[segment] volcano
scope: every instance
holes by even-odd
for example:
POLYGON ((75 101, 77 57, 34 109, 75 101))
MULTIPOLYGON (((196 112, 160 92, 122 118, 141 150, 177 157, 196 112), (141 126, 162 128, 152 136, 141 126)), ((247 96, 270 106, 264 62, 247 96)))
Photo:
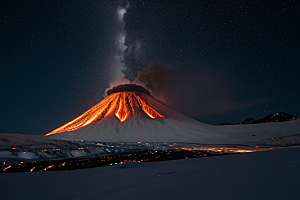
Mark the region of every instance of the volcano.
POLYGON ((269 124, 259 124, 255 125, 251 124, 220 126, 206 124, 188 117, 175 111, 168 106, 151 96, 150 92, 143 87, 132 84, 128 84, 115 87, 107 92, 108 96, 103 100, 87 111, 64 125, 45 135, 50 139, 54 139, 75 141, 118 142, 179 142, 196 143, 217 144, 224 143, 235 144, 253 141, 260 139, 270 138, 299 133, 300 125, 300 120, 281 123, 275 125, 269 124))
POLYGON ((199 140, 200 138, 213 139, 215 134, 206 134, 211 132, 208 125, 192 119, 181 114, 173 110, 163 103, 154 98, 147 89, 137 85, 131 84, 126 84, 115 87, 107 92, 108 96, 103 100, 87 111, 64 125, 45 135, 52 139, 75 140, 100 141, 105 142, 181 142, 194 142, 199 140))
POLYGON ((49 133, 46 136, 63 132, 74 131, 81 128, 92 124, 106 118, 112 119, 116 117, 122 122, 126 120, 130 117, 135 119, 145 117, 149 117, 153 119, 160 117, 165 117, 165 115, 168 115, 163 107, 157 102, 149 96, 150 92, 144 88, 140 86, 132 84, 126 84, 115 87, 107 92, 109 96, 99 103, 84 113, 73 120, 49 133))

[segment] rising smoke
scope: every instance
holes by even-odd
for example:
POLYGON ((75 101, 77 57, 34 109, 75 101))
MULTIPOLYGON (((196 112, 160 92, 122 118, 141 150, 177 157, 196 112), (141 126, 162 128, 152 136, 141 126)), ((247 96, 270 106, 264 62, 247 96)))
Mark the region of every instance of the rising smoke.
POLYGON ((125 78, 121 78, 116 81, 110 83, 110 87, 105 90, 105 98, 107 95, 107 91, 119 85, 130 84, 135 84, 143 87, 149 90, 151 94, 152 95, 158 99, 166 103, 167 103, 167 97, 175 88, 176 90, 177 82, 177 73, 176 69, 172 65, 164 63, 160 61, 156 61, 158 62, 152 62, 149 64, 147 66, 137 73, 138 74, 134 81, 131 81, 125 78))
POLYGON ((124 15, 126 14, 127 10, 129 7, 129 3, 126 1, 122 2, 121 2, 116 11, 117 23, 117 35, 115 39, 116 39, 116 48, 114 57, 114 61, 112 64, 112 69, 114 69, 113 78, 115 80, 123 76, 122 72, 125 68, 124 59, 124 54, 127 48, 125 41, 127 35, 126 30, 125 28, 126 24, 124 20, 124 15))
POLYGON ((118 23, 118 35, 116 39, 117 47, 115 58, 116 58, 114 69, 117 69, 117 77, 119 78, 114 78, 112 82, 109 83, 110 87, 105 90, 104 98, 107 96, 107 91, 119 85, 132 83, 140 86, 144 87, 150 91, 153 96, 164 102, 166 101, 166 97, 169 92, 172 91, 176 84, 176 72, 175 68, 168 64, 161 62, 152 62, 146 66, 140 61, 140 57, 142 45, 141 41, 137 39, 136 35, 128 36, 126 30, 126 25, 125 20, 127 11, 130 7, 129 1, 121 1, 117 8, 116 12, 118 23))
POLYGON ((145 84, 146 88, 147 88, 152 91, 152 95, 159 99, 160 100, 166 103, 167 99, 166 100, 166 96, 176 88, 177 82, 177 74, 176 70, 172 65, 164 63, 160 61, 156 61, 158 62, 153 62, 149 64, 139 72, 138 71, 138 76, 136 77, 135 82, 141 83, 145 84))
POLYGON ((117 46, 116 57, 118 67, 117 68, 118 72, 116 73, 131 81, 133 81, 137 75, 137 72, 146 66, 140 61, 141 44, 140 40, 136 39, 136 36, 134 35, 129 36, 126 31, 126 24, 124 18, 127 11, 130 7, 130 5, 128 1, 121 1, 116 11, 117 19, 118 21, 119 33, 116 39, 117 46))
POLYGON ((138 41, 134 41, 127 37, 126 39, 126 43, 127 47, 124 53, 124 62, 123 60, 124 66, 122 72, 125 76, 124 77, 132 81, 134 80, 137 75, 138 70, 142 69, 144 66, 144 65, 140 60, 141 43, 138 41))

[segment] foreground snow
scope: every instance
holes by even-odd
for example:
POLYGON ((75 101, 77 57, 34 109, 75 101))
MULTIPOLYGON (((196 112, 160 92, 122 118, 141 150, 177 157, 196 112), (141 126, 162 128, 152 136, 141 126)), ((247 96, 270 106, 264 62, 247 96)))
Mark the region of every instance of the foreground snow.
POLYGON ((191 199, 299 199, 300 176, 299 172, 300 168, 300 148, 284 149, 252 153, 200 158, 180 160, 148 163, 126 163, 123 165, 71 171, 49 172, 21 173, 14 173, 0 174, 0 179, 1 199, 52 199, 79 199, 83 200, 88 199, 191 199))

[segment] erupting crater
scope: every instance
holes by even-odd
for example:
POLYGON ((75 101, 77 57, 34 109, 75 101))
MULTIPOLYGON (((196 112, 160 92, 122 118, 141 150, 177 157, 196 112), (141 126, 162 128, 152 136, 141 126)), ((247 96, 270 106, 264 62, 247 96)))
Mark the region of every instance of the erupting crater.
POLYGON ((117 117, 120 122, 124 122, 130 117, 148 117, 153 119, 157 118, 161 118, 165 117, 166 113, 163 105, 153 98, 148 90, 140 86, 133 84, 126 84, 115 87, 107 92, 108 96, 103 100, 87 111, 64 125, 45 135, 47 136, 63 132, 74 131, 83 127, 85 127, 106 118, 113 118, 117 117))

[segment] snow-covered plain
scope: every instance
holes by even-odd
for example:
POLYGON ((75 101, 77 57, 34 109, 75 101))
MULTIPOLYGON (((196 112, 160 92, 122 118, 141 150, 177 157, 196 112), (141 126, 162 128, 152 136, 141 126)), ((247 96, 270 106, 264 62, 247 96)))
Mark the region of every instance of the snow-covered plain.
POLYGON ((134 150, 147 150, 188 149, 201 150, 217 148, 235 148, 238 152, 245 151, 252 151, 295 146, 300 146, 300 120, 259 124, 244 124, 220 126, 215 126, 202 123, 182 115, 173 115, 178 119, 163 118, 151 119, 147 118, 143 118, 132 120, 128 120, 122 123, 118 120, 114 121, 115 117, 107 121, 103 120, 73 132, 65 132, 49 136, 18 134, 0 134, 0 162, 7 165, 16 164, 29 161, 78 157, 84 156, 88 157, 103 156, 115 153, 126 152, 134 150))
POLYGON ((180 122, 174 119, 168 119, 160 118, 154 120, 145 118, 142 120, 148 122, 144 125, 139 123, 139 121, 133 121, 130 128, 125 124, 114 126, 109 126, 109 130, 100 131, 97 127, 101 129, 101 124, 96 123, 73 132, 60 133, 47 137, 39 135, 13 134, 0 134, 0 162, 7 165, 16 164, 21 161, 26 162, 31 162, 36 160, 59 159, 86 156, 99 157, 115 153, 126 152, 134 150, 165 150, 188 149, 201 150, 219 148, 234 148, 239 152, 247 150, 252 151, 295 146, 300 146, 300 120, 259 124, 245 124, 221 126, 214 126, 195 121, 193 124, 185 122, 180 122), (116 127, 123 131, 116 132, 116 127), (96 127, 95 131, 92 130, 95 125, 96 127), (202 132, 199 129, 207 129, 202 132), (138 132, 135 128, 140 129, 138 132))
POLYGON ((167 161, 157 162, 127 163, 112 166, 78 170, 49 172, 0 173, 0 191, 1 199, 71 199, 83 200, 102 199, 239 199, 299 199, 300 177, 300 148, 292 148, 300 145, 300 120, 273 123, 257 124, 245 124, 222 126, 215 126, 196 121, 172 110, 166 109, 169 117, 152 119, 146 117, 130 118, 123 123, 113 116, 104 119, 90 125, 71 132, 64 132, 49 136, 28 136, 20 134, 0 134, 0 161, 17 162, 26 159, 30 161, 37 159, 57 159, 57 153, 63 158, 84 156, 88 154, 106 154, 117 147, 131 149, 145 145, 141 148, 158 148, 166 148, 193 149, 208 145, 220 147, 246 147, 256 151, 258 146, 269 149, 273 149, 285 147, 289 148, 250 153, 167 161))
POLYGON ((281 199, 295 200, 300 198, 300 194, 299 190, 300 186, 300 148, 288 148, 284 149, 250 153, 188 159, 148 163, 128 163, 106 167, 69 171, 45 172, 23 173, 8 173, 0 174, 0 189, 1 199, 9 200, 22 199, 50 199, 78 200, 109 199, 147 199, 151 200, 156 199, 240 199, 281 199))

